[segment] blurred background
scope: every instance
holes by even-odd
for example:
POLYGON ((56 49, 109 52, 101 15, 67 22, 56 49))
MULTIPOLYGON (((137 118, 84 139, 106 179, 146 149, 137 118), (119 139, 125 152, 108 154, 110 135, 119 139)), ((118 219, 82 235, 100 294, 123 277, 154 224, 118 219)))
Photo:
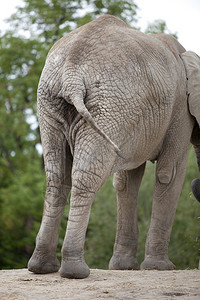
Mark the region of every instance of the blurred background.
MULTIPOLYGON (((12 1, 5 3, 0 16, 1 29, 0 50, 0 269, 23 268, 27 266, 27 262, 33 251, 35 240, 41 221, 45 191, 45 179, 43 159, 36 113, 36 94, 39 78, 48 52, 51 47, 58 39, 72 30, 106 13, 118 16, 133 27, 147 33, 156 33, 165 32, 173 35, 189 50, 195 51, 200 55, 199 28, 197 24, 200 19, 197 15, 200 10, 199 2, 194 0, 174 1, 165 1, 165 4, 157 6, 158 1, 108 0, 16 0, 15 4, 20 5, 15 9, 12 1), (5 24, 1 20, 10 15, 5 24), (191 14, 186 8, 191 7, 191 14)), ((191 193, 190 182, 199 175, 192 146, 189 151, 187 171, 174 222, 169 249, 169 256, 178 269, 197 268, 200 251, 200 209, 199 205, 191 193)), ((116 195, 110 178, 97 194, 93 205, 87 233, 85 248, 85 260, 91 268, 107 268, 109 260, 112 255, 116 226, 116 195)), ((145 241, 151 217, 151 206, 154 182, 155 165, 148 163, 140 191, 138 211, 139 229, 140 233, 137 258, 140 264, 144 257, 145 241)), ((68 218, 69 205, 68 203, 61 223, 58 250, 59 257, 68 218)))

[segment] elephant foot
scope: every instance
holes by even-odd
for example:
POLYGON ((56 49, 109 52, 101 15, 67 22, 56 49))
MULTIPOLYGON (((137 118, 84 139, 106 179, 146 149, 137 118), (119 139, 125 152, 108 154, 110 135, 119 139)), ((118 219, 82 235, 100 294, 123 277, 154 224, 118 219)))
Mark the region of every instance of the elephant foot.
POLYGON ((83 261, 67 260, 63 260, 61 264, 61 267, 59 271, 61 276, 62 277, 72 279, 82 279, 88 277, 90 273, 90 270, 84 260, 83 261))
POLYGON ((30 259, 28 263, 28 270, 34 273, 39 274, 45 274, 49 273, 58 272, 59 268, 60 268, 60 264, 57 258, 57 257, 50 256, 44 255, 38 255, 34 253, 30 259))
POLYGON ((138 263, 135 257, 131 256, 123 255, 113 255, 109 263, 109 269, 112 270, 138 270, 139 266, 138 267, 138 263))
POLYGON ((142 269, 147 270, 174 270, 176 268, 174 264, 167 258, 168 259, 159 259, 154 257, 148 256, 142 263, 140 267, 141 271, 142 269))

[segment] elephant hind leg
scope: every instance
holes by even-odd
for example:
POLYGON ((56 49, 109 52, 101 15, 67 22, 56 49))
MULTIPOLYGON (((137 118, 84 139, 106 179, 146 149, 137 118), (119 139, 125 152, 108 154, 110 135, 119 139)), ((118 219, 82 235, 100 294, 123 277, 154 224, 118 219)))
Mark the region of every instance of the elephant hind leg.
POLYGON ((169 142, 164 155, 158 160, 156 171, 156 181, 154 191, 152 210, 151 222, 146 242, 145 259, 141 265, 141 269, 149 269, 168 270, 175 269, 175 265, 168 259, 168 246, 173 222, 178 201, 184 180, 187 160, 187 145, 183 148, 182 153, 177 156, 176 147, 172 147, 169 142), (170 156, 174 158, 174 160, 170 160, 170 156), (169 152, 173 152, 172 156, 169 152))
POLYGON ((138 269, 138 263, 136 257, 138 238, 137 211, 138 193, 142 178, 144 173, 145 167, 145 163, 136 169, 128 171, 122 171, 115 174, 114 179, 114 186, 117 192, 118 214, 116 239, 115 242, 113 255, 110 261, 109 266, 110 269, 118 269, 122 270, 133 269, 138 269))
POLYGON ((89 219, 91 207, 96 193, 109 176, 112 165, 115 158, 111 159, 108 155, 103 156, 98 154, 99 145, 96 145, 96 148, 91 151, 85 152, 78 151, 75 149, 74 159, 72 173, 72 188, 70 202, 70 209, 67 229, 62 249, 62 260, 60 274, 62 277, 73 278, 84 278, 88 276, 90 272, 89 268, 85 262, 84 257, 84 249, 85 237, 89 219))
POLYGON ((58 130, 52 127, 47 122, 40 124, 42 138, 42 142, 46 175, 46 191, 43 216, 41 226, 36 241, 36 246, 33 254, 28 263, 28 270, 37 273, 47 273, 56 272, 60 269, 60 264, 56 256, 56 251, 59 235, 59 228, 61 219, 71 187, 71 178, 72 158, 69 147, 63 134, 58 130))

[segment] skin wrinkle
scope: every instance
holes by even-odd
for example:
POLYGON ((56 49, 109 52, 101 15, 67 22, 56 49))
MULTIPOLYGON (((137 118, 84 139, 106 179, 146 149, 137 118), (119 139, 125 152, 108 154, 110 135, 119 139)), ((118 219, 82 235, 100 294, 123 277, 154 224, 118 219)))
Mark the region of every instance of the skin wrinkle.
POLYGON ((149 120, 148 129, 149 127, 151 131, 150 136, 154 137, 152 138, 156 137, 156 133, 157 134, 155 130, 156 125, 157 127, 157 122, 155 108, 154 110, 152 103, 151 105, 151 101, 149 101, 149 120), (155 123, 155 126, 152 126, 153 123, 155 123))
POLYGON ((58 109, 58 112, 63 111, 65 111, 66 110, 62 108, 65 107, 65 103, 63 102, 64 105, 60 104, 60 107, 55 110, 54 113, 55 114, 57 115, 57 119, 55 123, 55 119, 52 117, 51 116, 50 110, 46 109, 46 110, 43 114, 43 119, 45 116, 45 118, 46 127, 48 123, 49 127, 53 126, 59 133, 58 129, 59 130, 60 129, 61 133, 62 131, 68 141, 68 136, 67 134, 66 127, 64 127, 64 123, 65 121, 62 115, 58 113, 57 112, 58 109))
MULTIPOLYGON (((63 214, 63 207, 62 207, 60 212, 55 213, 57 214, 52 215, 52 210, 49 209, 49 211, 46 207, 46 211, 44 216, 51 218, 49 219, 53 219, 57 220, 58 216, 61 216, 59 215, 63 214)), ((54 225, 52 224, 51 226, 51 224, 48 220, 46 223, 46 226, 52 227, 53 229, 54 225)), ((57 206, 56 208, 58 208, 57 206)))
MULTIPOLYGON (((93 153, 94 140, 94 138, 96 143, 98 139, 99 140, 104 140, 100 136, 95 139, 96 134, 94 132, 91 128, 88 128, 88 134, 89 134, 85 140, 85 138, 84 131, 79 131, 78 138, 81 142, 77 146, 77 152, 80 152, 80 156, 81 155, 83 151, 85 156, 90 158, 91 160, 91 155, 93 155, 95 162, 98 163, 99 168, 100 167, 103 167, 102 152, 98 153, 98 157, 97 154, 97 152, 93 153), (99 156, 100 154, 100 158, 99 156)), ((89 126, 87 125, 86 125, 87 127, 89 126)))
MULTIPOLYGON (((103 129, 103 126, 101 124, 101 118, 103 121, 104 117, 104 110, 103 112, 101 107, 101 109, 102 115, 99 114, 99 117, 97 121, 98 121, 99 126, 102 126, 103 129)), ((110 132, 108 131, 112 132, 112 137, 113 135, 114 137, 113 133, 114 134, 113 130, 110 128, 108 128, 107 131, 110 132)), ((91 111, 93 114, 94 116, 94 113, 95 112, 91 111)), ((115 117, 114 119, 112 115, 112 119, 115 120, 115 117)), ((112 124, 115 122, 110 123, 112 124)), ((109 99, 111 99, 110 96, 109 99)), ((116 109, 119 110, 119 108, 116 109)), ((108 109, 105 111, 106 112, 108 109)), ((117 121, 117 116, 116 119, 117 121)))
MULTIPOLYGON (((44 82, 40 83, 43 85, 44 83, 47 87, 48 86, 49 95, 51 95, 54 90, 54 94, 56 90, 59 90, 59 85, 58 87, 59 79, 58 81, 59 72, 57 70, 57 65, 54 70, 54 68, 51 68, 53 69, 48 71, 50 71, 49 74, 45 80, 43 79, 44 82), (54 81, 55 77, 57 80, 56 79, 54 83, 54 81), (56 76, 57 73, 57 78, 56 76)), ((40 90, 37 92, 41 92, 40 90)))
MULTIPOLYGON (((77 186, 77 190, 78 190, 78 186, 80 190, 84 191, 84 186, 85 188, 88 192, 89 192, 93 193, 92 186, 96 185, 98 181, 99 178, 100 179, 101 179, 101 176, 89 171, 87 172, 78 171, 80 172, 79 174, 79 178, 80 176, 81 180, 78 180, 77 186), (87 174, 90 181, 89 187, 86 186, 82 181, 84 177, 85 176, 87 175, 85 174, 87 174), (85 175, 83 175, 84 172, 85 175), (100 177, 98 178, 96 177, 100 177), (97 178, 96 180, 95 178, 96 178, 97 178)), ((76 187, 75 180, 72 185, 76 187)))
MULTIPOLYGON (((84 184, 82 180, 75 180, 77 181, 73 182, 73 187, 77 189, 78 190, 78 194, 79 193, 83 196, 81 197, 85 197, 81 194, 86 193, 86 194, 89 193, 94 194, 95 192, 91 189, 89 188, 92 188, 92 184, 91 187, 89 187, 85 184, 84 184)), ((83 180, 83 177, 82 178, 83 180)))
MULTIPOLYGON (((174 129, 176 129, 177 124, 179 120, 177 118, 176 122, 175 119, 172 123, 171 129, 170 128, 169 133, 168 133, 172 138, 173 149, 170 150, 173 151, 175 157, 179 152, 179 148, 180 142, 183 137, 181 137, 177 135, 170 135, 170 131, 171 130, 173 132, 174 129)), ((167 192, 170 187, 171 184, 173 184, 173 180, 175 179, 176 171, 177 167, 175 163, 173 162, 172 164, 173 166, 172 170, 171 179, 169 183, 167 189, 165 185, 163 193, 160 196, 161 200, 167 192)), ((162 155, 162 160, 159 162, 161 165, 159 168, 160 170, 165 169, 162 166, 162 162, 165 164, 167 163, 165 163, 167 160, 167 153, 164 155, 162 155)), ((179 117, 180 119, 180 114, 179 117)))
POLYGON ((94 181, 94 175, 98 177, 100 180, 101 178, 101 176, 95 172, 90 169, 90 171, 86 171, 86 170, 79 169, 79 171, 84 173, 88 175, 93 175, 92 179, 93 177, 93 184, 97 183, 97 181, 94 181))
MULTIPOLYGON (((146 79, 146 83, 145 81, 144 84, 145 92, 147 89, 150 94, 152 100, 153 98, 155 101, 159 99, 159 97, 157 97, 157 92, 156 88, 159 88, 158 84, 155 82, 153 81, 156 79, 152 79, 155 77, 153 73, 152 72, 151 68, 151 64, 142 60, 138 61, 142 67, 143 69, 143 74, 146 79), (146 67, 148 66, 148 68, 146 67)), ((159 80, 158 76, 157 75, 156 80, 159 80)), ((158 71, 159 68, 158 67, 156 71, 158 71)), ((161 85, 163 89, 163 85, 161 83, 161 85)), ((161 103, 157 102, 157 105, 161 103)), ((152 63, 153 65, 153 62, 152 63)), ((146 92, 145 93, 146 95, 146 92)), ((160 94, 159 95, 160 97, 160 94)))

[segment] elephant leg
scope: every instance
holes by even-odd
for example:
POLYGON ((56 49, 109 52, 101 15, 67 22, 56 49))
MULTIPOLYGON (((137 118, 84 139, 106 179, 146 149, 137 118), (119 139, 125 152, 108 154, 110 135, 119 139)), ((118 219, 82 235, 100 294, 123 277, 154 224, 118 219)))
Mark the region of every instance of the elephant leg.
POLYGON ((46 175, 46 191, 43 216, 40 229, 36 239, 36 246, 33 254, 29 261, 28 266, 29 271, 36 273, 49 273, 59 271, 60 264, 56 256, 56 251, 59 235, 59 227, 61 219, 71 187, 71 178, 72 158, 69 147, 63 134, 59 131, 51 127, 47 124, 40 125, 41 131, 43 149, 46 175))
MULTIPOLYGON (((85 237, 89 219, 91 207, 93 201, 96 193, 101 186, 110 174, 105 169, 111 168, 107 162, 100 156, 96 158, 96 153, 98 153, 98 149, 93 149, 92 153, 82 152, 83 156, 79 153, 74 155, 74 160, 72 172, 72 188, 70 202, 70 209, 67 229, 62 249, 62 260, 60 274, 62 277, 73 278, 84 278, 88 276, 90 272, 89 268, 85 262, 84 257, 84 247, 85 237)), ((84 147, 83 143, 79 143, 80 147, 84 147)))
POLYGON ((156 181, 154 191, 152 210, 151 222, 146 242, 145 259, 141 265, 141 269, 151 269, 166 270, 175 269, 174 264, 168 259, 168 247, 170 236, 175 214, 178 201, 184 180, 187 160, 187 144, 182 150, 175 145, 177 144, 170 144, 170 141, 166 147, 166 152, 159 159, 157 163, 156 174, 156 181), (172 158, 175 160, 168 160, 172 158), (176 152, 180 151, 179 154, 176 152))
POLYGON ((115 174, 114 179, 114 186, 117 192, 118 214, 117 229, 116 238, 115 242, 113 255, 110 261, 109 266, 110 269, 119 269, 121 270, 138 269, 138 263, 136 257, 138 238, 137 211, 138 193, 142 178, 144 173, 145 167, 145 163, 136 169, 128 171, 122 171, 115 174))

